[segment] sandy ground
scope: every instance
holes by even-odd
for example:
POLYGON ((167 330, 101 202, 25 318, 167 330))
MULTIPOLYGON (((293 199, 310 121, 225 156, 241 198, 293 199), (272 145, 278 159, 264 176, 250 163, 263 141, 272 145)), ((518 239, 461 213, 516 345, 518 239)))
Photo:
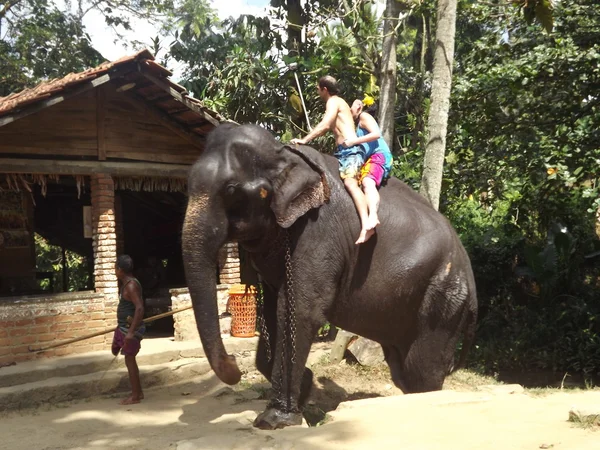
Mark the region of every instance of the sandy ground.
POLYGON ((325 423, 317 427, 295 427, 272 432, 255 430, 250 423, 264 407, 269 394, 268 387, 257 373, 247 374, 241 384, 233 388, 227 387, 210 374, 185 384, 146 391, 146 400, 142 404, 125 407, 117 406, 118 398, 99 398, 1 415, 0 420, 0 447, 10 449, 44 450, 57 449, 171 449, 185 450, 208 449, 391 449, 500 450, 545 448, 562 449, 600 449, 600 430, 588 429, 567 422, 568 412, 572 405, 600 408, 600 391, 547 391, 542 395, 516 391, 509 387, 469 387, 468 374, 448 382, 453 389, 429 394, 402 396, 389 382, 385 369, 370 371, 354 367, 335 366, 316 369, 316 386, 310 407, 313 413, 321 413, 325 423), (337 404, 347 398, 360 400, 337 404))

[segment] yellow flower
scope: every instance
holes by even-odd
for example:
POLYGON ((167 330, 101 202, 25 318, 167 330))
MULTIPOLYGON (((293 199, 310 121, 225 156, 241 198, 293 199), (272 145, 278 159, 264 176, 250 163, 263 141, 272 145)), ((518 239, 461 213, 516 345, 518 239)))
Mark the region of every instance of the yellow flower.
POLYGON ((367 94, 365 94, 365 96, 362 102, 364 106, 369 106, 373 105, 375 101, 374 98, 367 94))
POLYGON ((553 175, 557 173, 558 170, 555 168, 548 168, 547 170, 547 174, 549 175, 553 175))

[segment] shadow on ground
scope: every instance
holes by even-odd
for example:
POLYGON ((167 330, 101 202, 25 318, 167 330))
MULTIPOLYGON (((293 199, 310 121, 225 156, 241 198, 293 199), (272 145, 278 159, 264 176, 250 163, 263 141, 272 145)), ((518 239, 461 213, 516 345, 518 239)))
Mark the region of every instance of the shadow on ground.
MULTIPOLYGON (((191 448, 235 448, 242 441, 247 449, 262 448, 274 439, 288 441, 287 435, 300 448, 326 449, 328 440, 343 442, 354 437, 352 423, 337 423, 331 429, 321 430, 323 446, 302 441, 310 438, 310 433, 296 427, 271 432, 258 430, 252 427, 253 419, 266 407, 266 400, 259 398, 261 394, 251 387, 236 391, 220 382, 213 374, 195 382, 146 391, 146 398, 141 404, 125 407, 117 405, 119 398, 97 398, 69 404, 55 405, 3 415, 0 421, 0 432, 3 441, 10 449, 120 449, 161 449, 176 448, 175 443, 183 441, 193 443, 191 448)), ((331 382, 327 382, 327 390, 332 389, 342 395, 343 389, 331 382)))

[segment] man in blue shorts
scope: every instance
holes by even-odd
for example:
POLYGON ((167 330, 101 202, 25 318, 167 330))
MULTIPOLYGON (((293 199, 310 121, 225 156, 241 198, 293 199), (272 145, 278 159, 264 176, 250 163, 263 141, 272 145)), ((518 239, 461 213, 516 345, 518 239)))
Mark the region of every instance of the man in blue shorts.
POLYGON ((326 102, 326 110, 322 120, 309 134, 302 139, 292 139, 291 144, 305 144, 329 131, 333 131, 338 148, 334 154, 340 164, 340 176, 353 199, 361 221, 361 232, 355 244, 364 243, 373 235, 375 224, 369 222, 367 200, 359 185, 359 178, 361 169, 365 162, 366 148, 361 145, 348 147, 343 144, 347 141, 357 139, 353 118, 348 104, 339 95, 339 89, 336 79, 330 76, 324 76, 319 79, 317 87, 320 98, 326 102))

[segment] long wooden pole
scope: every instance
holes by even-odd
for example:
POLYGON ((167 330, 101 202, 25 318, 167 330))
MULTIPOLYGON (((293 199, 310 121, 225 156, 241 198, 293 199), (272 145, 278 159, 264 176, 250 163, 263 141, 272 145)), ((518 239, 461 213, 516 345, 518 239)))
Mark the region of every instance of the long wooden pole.
MULTIPOLYGON (((115 331, 116 327, 112 327, 102 331, 96 332, 91 334, 76 338, 70 339, 69 340, 43 347, 36 348, 29 346, 29 352, 42 352, 54 348, 89 339, 94 337, 103 335, 115 331)), ((144 324, 149 323, 162 318, 174 315, 175 314, 192 308, 192 305, 186 307, 164 313, 159 314, 145 319, 143 321, 144 324)))

